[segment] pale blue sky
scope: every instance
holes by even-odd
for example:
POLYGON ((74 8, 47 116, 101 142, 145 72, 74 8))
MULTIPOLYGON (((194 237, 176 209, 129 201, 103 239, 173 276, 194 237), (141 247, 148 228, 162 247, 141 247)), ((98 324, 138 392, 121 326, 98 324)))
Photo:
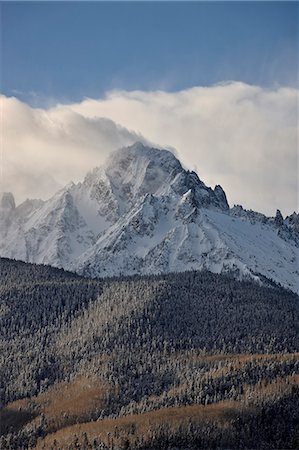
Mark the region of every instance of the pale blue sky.
POLYGON ((208 85, 228 80, 238 80, 263 86, 287 85, 292 87, 297 83, 298 61, 298 2, 278 2, 89 2, 2 2, 2 46, 1 92, 7 95, 14 95, 34 105, 54 101, 77 101, 85 97, 100 97, 107 91, 113 89, 136 89, 149 90, 162 89, 172 91, 198 85, 208 85))

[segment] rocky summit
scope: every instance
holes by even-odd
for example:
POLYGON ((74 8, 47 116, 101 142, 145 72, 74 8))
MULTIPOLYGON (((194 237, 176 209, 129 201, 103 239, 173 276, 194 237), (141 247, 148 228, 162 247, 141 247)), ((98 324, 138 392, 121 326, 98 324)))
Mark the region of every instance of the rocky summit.
POLYGON ((245 210, 240 205, 229 208, 224 190, 218 185, 213 189, 205 185, 195 172, 184 169, 178 159, 170 151, 151 148, 137 142, 132 146, 121 149, 111 155, 103 166, 96 168, 87 174, 83 182, 69 184, 47 201, 27 200, 16 207, 12 193, 3 193, 0 205, 0 256, 60 267, 93 277, 180 272, 188 270, 206 269, 216 273, 231 272, 238 278, 248 277, 263 281, 265 277, 298 293, 299 218, 296 213, 284 219, 278 210, 276 217, 267 217, 260 213, 245 210))

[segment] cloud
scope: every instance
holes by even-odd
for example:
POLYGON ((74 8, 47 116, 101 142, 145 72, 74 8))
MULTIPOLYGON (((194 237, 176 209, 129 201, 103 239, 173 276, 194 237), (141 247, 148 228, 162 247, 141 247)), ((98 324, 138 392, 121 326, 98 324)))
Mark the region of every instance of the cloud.
POLYGON ((101 164, 110 152, 125 145, 129 145, 139 140, 145 141, 143 137, 116 124, 112 120, 105 118, 89 118, 77 113, 68 107, 50 110, 36 109, 30 107, 15 98, 9 98, 1 96, 3 149, 1 190, 13 191, 18 203, 27 198, 47 198, 53 194, 60 188, 72 180, 77 181, 81 180, 90 169, 101 164))
MULTIPOLYGON (((82 178, 87 170, 101 163, 107 154, 115 148, 142 139, 170 148, 174 148, 185 167, 197 171, 200 177, 209 185, 221 184, 227 193, 230 204, 240 203, 249 208, 272 214, 279 207, 285 215, 297 209, 298 173, 298 91, 293 88, 283 88, 267 89, 238 82, 230 82, 208 87, 197 87, 177 92, 112 91, 102 99, 86 99, 80 103, 56 106, 47 110, 33 109, 15 99, 4 97, 4 163, 14 173, 8 177, 11 184, 19 170, 38 175, 45 173, 59 184, 82 178)), ((20 198, 25 195, 25 186, 14 187, 20 191, 20 198)))

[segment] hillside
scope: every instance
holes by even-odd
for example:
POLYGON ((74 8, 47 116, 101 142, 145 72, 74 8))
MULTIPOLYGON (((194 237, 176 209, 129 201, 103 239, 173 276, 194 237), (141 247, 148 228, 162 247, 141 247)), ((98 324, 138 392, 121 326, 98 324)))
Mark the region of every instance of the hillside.
POLYGON ((0 386, 2 407, 1 414, 1 448, 65 448, 118 448, 204 448, 216 446, 227 449, 227 442, 234 443, 234 448, 297 448, 296 424, 298 420, 298 334, 299 302, 296 294, 274 285, 266 287, 249 280, 239 281, 228 275, 214 274, 208 271, 99 280, 85 278, 53 268, 0 259, 1 284, 0 291, 0 386), (262 423, 269 429, 265 434, 262 423))

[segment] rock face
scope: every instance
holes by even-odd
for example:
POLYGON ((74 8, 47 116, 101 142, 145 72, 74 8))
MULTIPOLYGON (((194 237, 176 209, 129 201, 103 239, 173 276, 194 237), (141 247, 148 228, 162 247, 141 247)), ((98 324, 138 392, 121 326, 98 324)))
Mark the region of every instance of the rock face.
POLYGON ((278 211, 277 209, 276 214, 274 221, 276 226, 279 227, 283 226, 284 223, 282 214, 281 213, 279 209, 278 211))
POLYGON ((185 170, 173 154, 169 151, 150 148, 137 143, 132 146, 117 151, 108 159, 105 165, 88 173, 82 183, 71 183, 47 201, 29 200, 15 208, 12 194, 3 194, 0 211, 0 255, 30 262, 45 263, 94 276, 106 276, 168 272, 205 268, 215 272, 233 271, 239 277, 248 276, 257 278, 261 274, 293 290, 298 292, 298 217, 295 213, 284 220, 277 212, 276 218, 268 218, 262 214, 245 210, 240 206, 229 209, 226 196, 221 186, 216 186, 214 190, 206 186, 198 177, 196 173, 185 170))

